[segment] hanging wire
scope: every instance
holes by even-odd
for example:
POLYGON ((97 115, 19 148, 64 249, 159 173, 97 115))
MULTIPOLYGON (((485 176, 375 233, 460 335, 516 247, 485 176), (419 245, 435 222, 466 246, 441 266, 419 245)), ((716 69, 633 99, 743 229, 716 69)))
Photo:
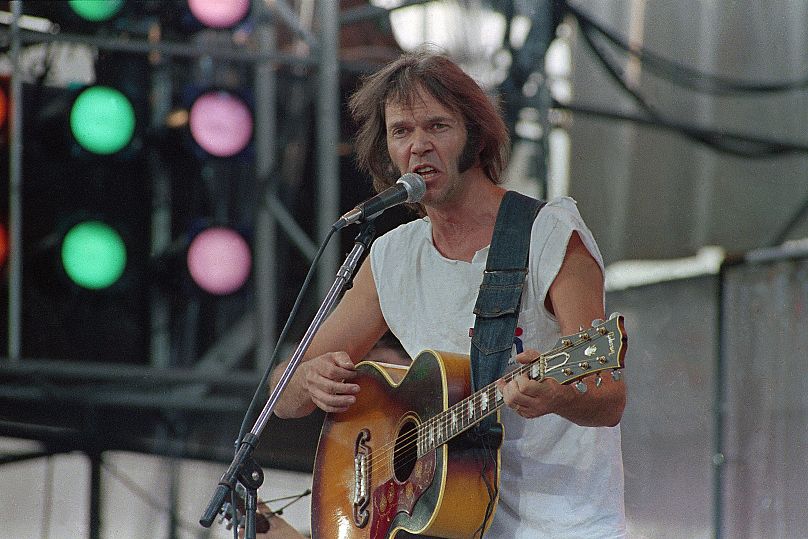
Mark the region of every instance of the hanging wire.
MULTIPOLYGON (((652 123, 677 131, 685 137, 714 149, 720 152, 745 158, 758 159, 785 155, 792 153, 808 153, 808 146, 761 139, 693 126, 671 123, 648 102, 646 98, 626 82, 622 68, 616 61, 609 57, 609 53, 599 40, 604 38, 613 42, 618 40, 609 34, 598 25, 593 24, 590 19, 565 2, 565 7, 575 16, 579 23, 583 40, 603 66, 608 74, 633 100, 652 123)), ((698 73, 691 69, 691 75, 698 73)))
POLYGON ((609 30, 565 0, 564 8, 575 17, 581 25, 591 28, 625 53, 641 61, 644 69, 654 73, 674 84, 700 92, 715 95, 728 95, 778 93, 804 90, 808 88, 808 77, 792 81, 774 82, 751 81, 716 75, 704 72, 682 64, 642 47, 632 46, 624 39, 609 30))

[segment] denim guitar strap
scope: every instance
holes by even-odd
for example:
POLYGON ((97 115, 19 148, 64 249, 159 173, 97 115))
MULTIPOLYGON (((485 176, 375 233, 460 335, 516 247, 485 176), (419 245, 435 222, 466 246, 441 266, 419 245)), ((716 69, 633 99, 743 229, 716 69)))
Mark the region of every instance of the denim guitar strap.
MULTIPOLYGON (((513 349, 523 287, 527 274, 531 229, 538 213, 545 203, 513 191, 507 191, 501 203, 496 221, 486 267, 474 310, 476 317, 471 340, 472 344, 470 354, 472 391, 477 391, 499 378, 503 372, 513 349)), ((495 423, 493 416, 488 416, 476 429, 478 435, 484 435, 493 429, 501 436, 501 427, 495 423)))

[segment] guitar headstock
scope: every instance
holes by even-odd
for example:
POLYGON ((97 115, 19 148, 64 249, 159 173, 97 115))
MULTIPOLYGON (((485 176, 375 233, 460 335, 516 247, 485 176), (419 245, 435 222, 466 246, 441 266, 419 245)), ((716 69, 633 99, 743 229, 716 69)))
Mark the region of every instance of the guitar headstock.
POLYGON ((619 380, 619 370, 624 367, 624 360, 628 345, 623 316, 614 312, 607 321, 596 320, 589 329, 559 339, 553 349, 541 357, 542 361, 545 365, 543 376, 553 378, 562 385, 577 381, 576 386, 581 392, 586 391, 586 386, 579 380, 585 377, 606 370, 611 370, 614 378, 619 380))

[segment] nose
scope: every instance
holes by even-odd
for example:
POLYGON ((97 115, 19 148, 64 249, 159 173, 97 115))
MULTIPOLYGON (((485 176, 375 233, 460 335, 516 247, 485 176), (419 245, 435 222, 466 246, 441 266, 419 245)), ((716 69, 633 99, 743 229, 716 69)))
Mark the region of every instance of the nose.
POLYGON ((431 138, 428 133, 420 129, 416 129, 413 134, 411 149, 411 152, 416 155, 422 155, 429 151, 433 148, 431 138))

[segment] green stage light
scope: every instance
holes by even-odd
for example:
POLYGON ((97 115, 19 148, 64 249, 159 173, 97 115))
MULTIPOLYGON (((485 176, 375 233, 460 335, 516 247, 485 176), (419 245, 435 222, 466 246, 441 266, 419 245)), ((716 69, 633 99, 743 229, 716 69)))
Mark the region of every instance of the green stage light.
POLYGON ((69 278, 81 287, 96 290, 107 288, 116 282, 122 275, 126 265, 127 257, 125 243, 117 232, 112 227, 99 221, 86 221, 76 225, 68 231, 63 240, 61 251, 62 264, 69 278))
POLYGON ((68 2, 72 10, 83 19, 93 22, 105 21, 111 18, 118 13, 124 4, 124 0, 69 0, 68 2))
POLYGON ((132 139, 135 127, 135 112, 131 103, 124 94, 113 88, 105 86, 93 86, 82 91, 75 100, 70 112, 70 127, 74 137, 82 147, 93 153, 107 155, 112 154, 124 148, 132 139))

